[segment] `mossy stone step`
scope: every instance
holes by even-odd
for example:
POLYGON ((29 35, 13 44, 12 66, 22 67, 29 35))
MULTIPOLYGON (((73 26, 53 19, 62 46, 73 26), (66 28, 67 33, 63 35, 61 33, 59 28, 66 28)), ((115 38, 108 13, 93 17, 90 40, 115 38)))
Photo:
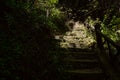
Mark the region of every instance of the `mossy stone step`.
POLYGON ((79 74, 77 75, 82 74, 90 74, 88 75, 93 74, 102 74, 103 72, 103 70, 99 68, 95 68, 91 69, 83 69, 71 70, 66 70, 64 71, 70 74, 79 74))
POLYGON ((102 69, 100 65, 100 60, 97 53, 89 49, 79 49, 69 48, 69 51, 65 53, 65 56, 63 60, 64 70, 66 75, 70 77, 68 80, 106 80, 104 79, 105 77, 105 73, 102 69))
POLYGON ((69 75, 69 79, 66 80, 107 80, 106 77, 106 76, 101 69, 78 69, 76 70, 66 70, 64 71, 68 74, 65 76, 69 75))
POLYGON ((80 59, 81 60, 75 59, 70 59, 65 61, 64 62, 64 67, 70 69, 78 69, 82 68, 80 69, 87 68, 95 68, 100 66, 98 65, 100 65, 98 60, 91 60, 87 59, 89 60, 85 59, 87 60, 82 59, 84 60, 80 59))
POLYGON ((92 52, 93 50, 86 48, 87 49, 75 48, 68 48, 66 49, 72 52, 92 52))
POLYGON ((94 52, 80 52, 82 51, 77 52, 73 51, 74 52, 68 52, 71 54, 97 54, 94 52))
POLYGON ((64 61, 71 62, 81 62, 79 63, 86 62, 91 63, 98 62, 98 60, 96 59, 71 59, 67 58, 69 59, 64 59, 64 61))
POLYGON ((97 56, 97 53, 93 52, 92 53, 86 52, 72 52, 64 54, 67 56, 65 57, 69 57, 78 59, 82 58, 80 59, 93 59, 97 58, 98 54, 97 56))

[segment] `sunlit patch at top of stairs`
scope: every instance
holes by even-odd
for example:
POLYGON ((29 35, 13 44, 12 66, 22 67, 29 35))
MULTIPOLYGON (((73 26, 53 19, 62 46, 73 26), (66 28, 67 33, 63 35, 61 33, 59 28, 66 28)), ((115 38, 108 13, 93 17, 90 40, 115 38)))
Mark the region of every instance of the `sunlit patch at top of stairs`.
POLYGON ((87 28, 84 24, 79 22, 78 20, 76 23, 75 21, 73 27, 70 31, 66 32, 66 34, 62 36, 61 44, 60 42, 61 47, 68 48, 84 48, 82 49, 86 48, 89 48, 94 42, 95 44, 95 41, 92 35, 88 33, 88 29, 87 28))

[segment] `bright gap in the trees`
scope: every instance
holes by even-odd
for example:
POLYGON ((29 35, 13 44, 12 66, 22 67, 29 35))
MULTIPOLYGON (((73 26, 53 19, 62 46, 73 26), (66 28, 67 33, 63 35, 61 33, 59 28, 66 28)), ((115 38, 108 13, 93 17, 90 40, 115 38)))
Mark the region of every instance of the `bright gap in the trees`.
MULTIPOLYGON (((91 48, 89 47, 93 45, 94 42, 95 44, 95 40, 93 36, 85 25, 79 21, 74 22, 74 20, 70 20, 66 22, 67 27, 68 25, 69 31, 64 34, 66 35, 61 35, 61 36, 60 40, 61 38, 60 46, 64 48, 91 48)), ((57 39, 59 39, 59 36, 56 36, 57 39)))

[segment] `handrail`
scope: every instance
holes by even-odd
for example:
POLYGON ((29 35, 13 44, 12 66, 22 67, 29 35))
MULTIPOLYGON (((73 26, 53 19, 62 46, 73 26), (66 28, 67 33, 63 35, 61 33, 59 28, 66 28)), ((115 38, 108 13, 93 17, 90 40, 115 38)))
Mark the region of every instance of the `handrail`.
POLYGON ((120 47, 120 45, 119 45, 116 43, 106 35, 102 33, 99 31, 99 34, 106 40, 110 43, 115 47, 120 47))
POLYGON ((96 39, 97 40, 97 45, 98 45, 98 47, 100 49, 100 51, 103 51, 104 49, 104 42, 103 39, 107 42, 107 46, 109 51, 109 56, 113 60, 113 59, 117 59, 117 56, 120 55, 120 45, 115 42, 106 35, 101 32, 100 27, 101 27, 100 24, 98 23, 95 25, 96 39), (112 53, 112 48, 111 48, 111 45, 114 46, 114 48, 116 48, 117 52, 116 54, 114 54, 112 53), (110 44, 112 44, 110 45, 110 44), (102 38, 103 38, 103 39, 102 38))

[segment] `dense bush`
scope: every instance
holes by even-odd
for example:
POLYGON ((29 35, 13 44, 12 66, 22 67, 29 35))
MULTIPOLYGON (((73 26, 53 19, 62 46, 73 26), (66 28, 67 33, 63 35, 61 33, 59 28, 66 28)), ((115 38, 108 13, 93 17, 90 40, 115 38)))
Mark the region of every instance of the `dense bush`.
POLYGON ((27 1, 21 0, 5 0, 1 1, 0 2, 3 5, 0 5, 1 12, 0 13, 0 59, 0 80, 49 80, 53 80, 59 75, 53 75, 57 73, 59 67, 59 55, 55 53, 51 52, 59 48, 58 43, 59 42, 54 41, 53 37, 54 33, 54 31, 58 30, 57 25, 57 23, 55 23, 55 19, 59 21, 61 17, 56 14, 52 15, 52 11, 48 17, 46 15, 46 5, 48 5, 48 7, 53 7, 48 10, 50 10, 54 7, 57 11, 57 8, 55 7, 56 1, 57 0, 51 0, 47 1, 47 4, 42 2, 42 0, 41 1, 37 0, 25 0, 27 1), (55 61, 54 59, 54 55, 55 56, 57 57, 55 61), (54 62, 57 60, 58 60, 58 62, 54 62), (57 71, 56 72, 56 73, 53 72, 57 71))

